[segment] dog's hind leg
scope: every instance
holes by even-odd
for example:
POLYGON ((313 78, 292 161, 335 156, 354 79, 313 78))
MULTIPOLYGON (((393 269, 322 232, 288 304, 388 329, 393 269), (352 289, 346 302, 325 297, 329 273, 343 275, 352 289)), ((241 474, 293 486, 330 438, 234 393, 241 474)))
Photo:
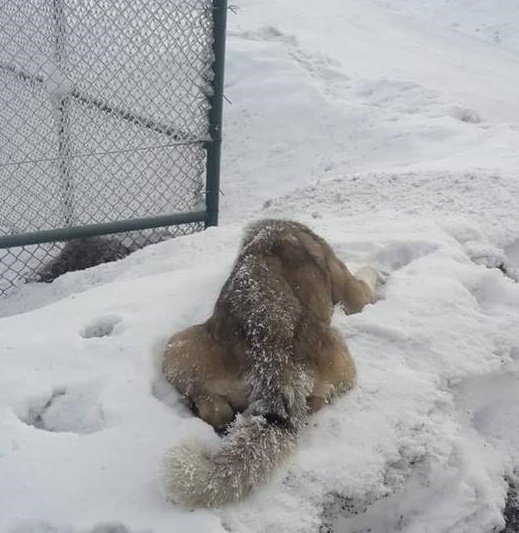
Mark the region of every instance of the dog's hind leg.
POLYGON ((193 404, 193 410, 196 415, 219 431, 223 430, 231 423, 236 413, 226 399, 218 395, 200 394, 202 395, 192 395, 190 398, 193 404))
POLYGON ((193 389, 189 397, 193 403, 194 411, 199 417, 211 425, 219 432, 225 430, 228 425, 234 420, 236 413, 244 411, 248 404, 248 387, 244 381, 229 373, 223 374, 223 371, 217 379, 203 382, 198 390, 193 389))
POLYGON ((351 388, 354 384, 356 374, 355 365, 348 348, 346 344, 338 333, 330 328, 328 337, 325 342, 317 360, 315 372, 315 380, 313 389, 310 395, 307 399, 307 404, 310 411, 315 412, 322 408, 334 396, 345 392, 351 388))
POLYGON ((311 394, 307 399, 307 405, 310 413, 314 413, 320 410, 328 402, 327 397, 325 390, 314 389, 311 394))
POLYGON ((247 403, 247 392, 242 375, 243 371, 232 349, 216 341, 209 333, 204 325, 200 324, 186 329, 173 336, 168 343, 163 358, 163 372, 165 377, 189 402, 195 414, 214 427, 219 430, 226 426, 234 417, 235 413, 245 408, 247 403))

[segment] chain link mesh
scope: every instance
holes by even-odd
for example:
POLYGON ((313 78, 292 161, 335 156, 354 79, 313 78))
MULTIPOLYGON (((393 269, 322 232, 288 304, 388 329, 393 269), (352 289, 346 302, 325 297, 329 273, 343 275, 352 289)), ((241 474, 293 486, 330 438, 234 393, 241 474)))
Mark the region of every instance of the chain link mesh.
MULTIPOLYGON (((204 210, 205 167, 206 155, 203 143, 208 140, 208 117, 212 75, 212 0, 11 0, 0 3, 0 236, 43 230, 204 210)), ((63 242, 0 250, 0 294, 24 280, 30 280, 63 249, 63 242)), ((176 227, 114 236, 130 249, 165 237, 199 230, 202 224, 192 223, 176 227)))

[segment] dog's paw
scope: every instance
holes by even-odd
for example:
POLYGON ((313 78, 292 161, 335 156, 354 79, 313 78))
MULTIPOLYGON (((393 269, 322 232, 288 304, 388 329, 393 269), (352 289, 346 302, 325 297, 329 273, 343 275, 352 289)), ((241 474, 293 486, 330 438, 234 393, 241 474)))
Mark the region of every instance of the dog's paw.
POLYGON ((372 301, 373 303, 381 299, 384 286, 388 280, 390 275, 388 271, 382 270, 369 266, 365 266, 356 271, 355 277, 360 280, 364 281, 370 288, 372 292, 372 301))
POLYGON ((371 266, 366 266, 359 268, 355 274, 356 279, 365 282, 373 291, 378 284, 379 271, 371 266))
POLYGON ((378 287, 379 286, 385 285, 388 280, 390 276, 390 272, 385 270, 378 270, 377 283, 378 287))
POLYGON ((390 276, 390 272, 383 270, 377 270, 377 280, 375 286, 373 290, 373 303, 385 298, 384 297, 384 292, 385 286, 390 276))

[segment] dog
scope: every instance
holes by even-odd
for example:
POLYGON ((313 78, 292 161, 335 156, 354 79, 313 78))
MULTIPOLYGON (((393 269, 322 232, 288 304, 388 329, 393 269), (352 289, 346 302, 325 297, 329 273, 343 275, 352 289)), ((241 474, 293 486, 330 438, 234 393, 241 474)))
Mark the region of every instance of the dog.
POLYGON ((362 267, 354 276, 335 254, 327 242, 301 223, 282 220, 263 220, 248 226, 234 266, 217 299, 212 316, 205 322, 188 328, 174 335, 167 344, 162 363, 163 375, 189 402, 195 414, 224 434, 219 448, 212 451, 195 442, 184 443, 166 454, 164 490, 166 498, 189 507, 217 507, 240 500, 269 478, 276 468, 294 449, 298 434, 311 413, 318 411, 336 395, 344 393, 354 385, 356 372, 354 362, 343 339, 331 326, 334 305, 340 304, 346 313, 357 313, 374 300, 374 292, 381 275, 373 267, 362 267))

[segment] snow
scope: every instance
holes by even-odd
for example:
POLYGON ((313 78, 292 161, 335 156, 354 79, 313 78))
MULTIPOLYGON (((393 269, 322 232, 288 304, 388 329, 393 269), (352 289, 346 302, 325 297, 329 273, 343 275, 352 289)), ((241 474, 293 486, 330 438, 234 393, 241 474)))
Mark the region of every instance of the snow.
POLYGON ((498 9, 492 4, 484 0, 439 0, 432 2, 425 0, 373 0, 379 3, 399 12, 426 20, 432 20, 437 23, 463 33, 484 39, 501 47, 510 48, 519 52, 519 36, 516 30, 519 19, 519 6, 515 0, 500 0, 498 9))
POLYGON ((321 0, 262 0, 239 4, 236 16, 230 12, 226 90, 225 133, 222 185, 222 226, 148 247, 117 262, 62 276, 49 285, 28 285, 0 303, 0 531, 8 533, 197 532, 327 532, 486 533, 503 528, 507 483, 519 467, 519 340, 519 178, 519 108, 515 89, 519 86, 519 17, 517 3, 510 0, 490 5, 480 0, 321 0), (159 480, 163 453, 189 436, 216 444, 219 439, 204 422, 193 417, 159 374, 159 359, 168 337, 181 328, 206 319, 234 260, 244 223, 263 216, 297 218, 325 237, 353 270, 368 263, 390 273, 376 303, 357 315, 334 314, 334 324, 347 340, 357 364, 359 381, 353 390, 315 415, 302 435, 295 455, 271 481, 242 503, 214 511, 182 509, 162 499, 159 480))

